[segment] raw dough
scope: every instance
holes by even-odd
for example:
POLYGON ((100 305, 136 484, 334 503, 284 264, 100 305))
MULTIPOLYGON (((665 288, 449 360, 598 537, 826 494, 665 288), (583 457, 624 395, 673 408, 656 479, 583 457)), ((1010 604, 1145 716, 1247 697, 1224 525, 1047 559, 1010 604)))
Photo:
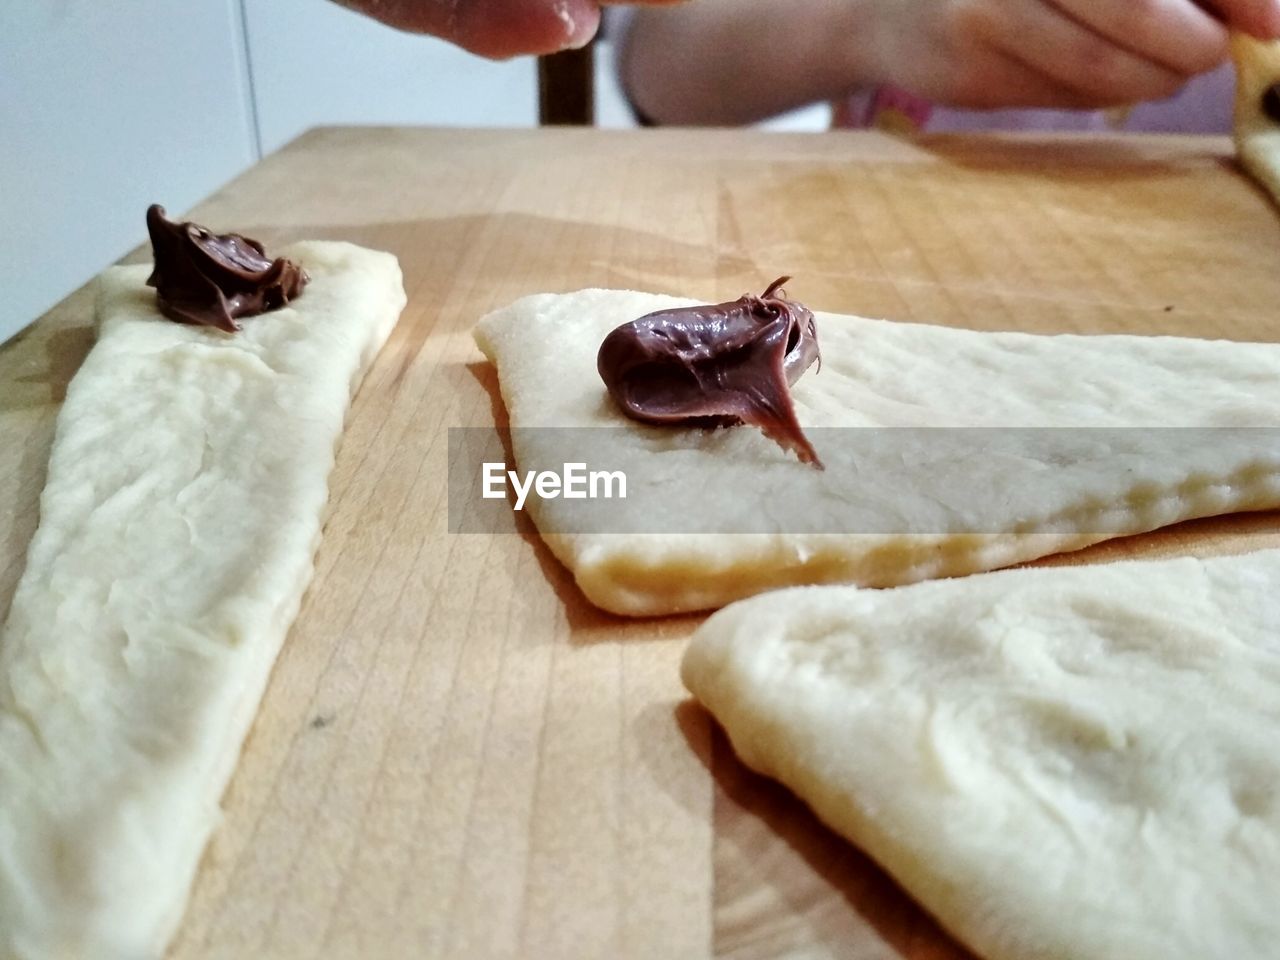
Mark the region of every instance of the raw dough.
POLYGON ((987 960, 1268 960, 1280 936, 1280 550, 1238 557, 1010 571, 881 591, 826 587, 782 591, 733 605, 710 618, 696 634, 683 663, 684 682, 720 721, 745 764, 788 785, 829 825, 867 851, 954 934, 987 960))
POLYGON ((1280 82, 1280 43, 1262 41, 1241 33, 1234 33, 1231 39, 1231 49, 1237 75, 1234 117, 1234 136, 1238 158, 1245 169, 1280 203, 1280 123, 1267 116, 1260 101, 1267 88, 1280 82))
POLYGON ((812 470, 751 428, 706 430, 650 427, 627 420, 609 399, 594 366, 597 347, 611 329, 648 312, 692 301, 632 292, 596 290, 525 298, 481 321, 475 339, 497 367, 519 471, 561 470, 566 460, 627 474, 627 500, 528 499, 528 508, 545 540, 593 604, 621 614, 646 615, 711 608, 769 589, 799 584, 845 582, 878 587, 981 571, 1194 517, 1280 506, 1280 345, 1133 336, 1051 336, 978 332, 818 313, 823 368, 804 375, 793 392, 799 418, 828 469, 812 470), (974 430, 823 430, 830 427, 966 427, 974 430), (1266 433, 1224 427, 1274 428, 1266 433))
POLYGON ((4 960, 142 960, 160 957, 182 914, 201 853, 219 818, 219 804, 280 647, 310 579, 334 452, 352 393, 397 320, 405 299, 395 257, 346 244, 315 242, 278 251, 303 263, 313 280, 293 306, 246 320, 238 335, 169 322, 156 313, 146 265, 112 268, 99 280, 99 339, 72 382, 59 416, 37 528, 0 642, 0 957, 4 960))

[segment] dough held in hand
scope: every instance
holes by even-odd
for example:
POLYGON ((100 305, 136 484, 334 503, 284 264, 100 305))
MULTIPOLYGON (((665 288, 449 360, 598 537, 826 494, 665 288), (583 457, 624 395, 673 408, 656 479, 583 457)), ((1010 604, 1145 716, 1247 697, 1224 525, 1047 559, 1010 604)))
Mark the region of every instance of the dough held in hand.
MULTIPOLYGON (((612 403, 596 370, 596 351, 612 329, 646 314, 694 302, 628 291, 588 290, 572 294, 530 296, 481 320, 476 341, 496 367, 512 430, 513 466, 521 472, 561 471, 565 462, 585 462, 590 471, 621 471, 627 478, 627 499, 542 499, 530 494, 526 506, 544 539, 592 603, 619 614, 650 615, 713 608, 762 591, 792 585, 845 582, 881 587, 987 570, 1196 517, 1280 506, 1280 345, 1137 336, 1055 336, 981 332, 818 313, 815 320, 824 361, 791 388, 797 416, 827 469, 813 471, 754 429, 651 426, 633 422, 612 403)), ((803 302, 803 277, 788 284, 791 295, 803 302)), ((488 509, 507 510, 501 501, 474 499, 488 509)))
POLYGON ((881 591, 828 587, 780 591, 730 606, 710 618, 695 635, 682 666, 686 685, 724 727, 739 757, 754 770, 779 780, 808 803, 823 821, 868 852, 949 930, 986 960, 1271 960, 1280 935, 1280 550, 1243 556, 1008 571, 881 591))
POLYGON ((1234 137, 1238 158, 1247 172, 1280 204, 1280 89, 1274 89, 1280 82, 1280 42, 1262 41, 1242 33, 1235 33, 1231 39, 1231 50, 1237 77, 1234 111, 1234 137))
POLYGON ((247 319, 233 336, 209 327, 179 325, 159 316, 146 265, 112 268, 99 281, 99 339, 70 384, 58 421, 36 530, 0 641, 0 960, 150 960, 161 956, 182 915, 199 859, 219 816, 219 804, 275 660, 311 577, 330 470, 352 393, 394 325, 406 300, 395 257, 345 243, 299 243, 278 252, 301 262, 312 282, 290 306, 247 319))

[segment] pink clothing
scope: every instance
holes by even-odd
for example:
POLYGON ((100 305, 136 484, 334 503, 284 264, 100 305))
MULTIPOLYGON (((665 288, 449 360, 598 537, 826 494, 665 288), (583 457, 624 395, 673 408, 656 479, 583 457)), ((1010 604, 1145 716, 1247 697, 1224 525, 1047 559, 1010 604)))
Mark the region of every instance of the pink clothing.
POLYGON ((1193 78, 1176 94, 1163 100, 1138 104, 1132 107, 1103 111, 1079 111, 1044 109, 969 110, 940 106, 891 86, 860 91, 835 106, 833 124, 840 127, 874 127, 895 132, 1012 131, 1109 131, 1181 133, 1228 133, 1231 129, 1234 72, 1229 63, 1213 71, 1193 78))

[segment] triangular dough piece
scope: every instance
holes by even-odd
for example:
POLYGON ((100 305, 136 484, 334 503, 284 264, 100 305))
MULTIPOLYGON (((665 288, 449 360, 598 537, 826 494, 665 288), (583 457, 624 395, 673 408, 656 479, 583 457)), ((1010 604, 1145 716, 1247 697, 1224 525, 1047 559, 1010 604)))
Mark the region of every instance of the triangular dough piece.
POLYGON ((596 350, 612 328, 649 312, 691 301, 631 292, 595 290, 526 298, 482 320, 475 339, 497 367, 519 471, 562 471, 564 462, 586 462, 591 471, 622 471, 627 477, 627 499, 528 499, 527 507, 547 543, 594 604, 621 614, 646 615, 711 608, 775 587, 840 582, 880 587, 987 570, 1193 517, 1280 506, 1280 346, 1164 337, 1058 336, 980 332, 818 313, 822 368, 808 372, 793 389, 797 414, 826 465, 825 472, 806 466, 750 427, 709 430, 644 426, 625 418, 610 400, 596 369, 596 350))
POLYGON ((696 634, 683 663, 684 682, 720 721, 745 764, 788 785, 830 826, 863 848, 960 939, 988 960, 1227 960, 1275 958, 1280 935, 1280 550, 1238 557, 1010 571, 881 591, 826 587, 781 591, 733 605, 710 618, 696 634))
POLYGON ((68 388, 57 424, 37 530, 0 639, 0 959, 150 960, 161 956, 181 917, 201 853, 218 819, 220 802, 275 660, 310 579, 333 458, 352 392, 395 324, 405 300, 396 258, 347 244, 314 242, 277 251, 302 263, 312 281, 291 306, 245 320, 238 334, 173 323, 159 316, 145 266, 113 267, 99 279, 99 338, 68 388))
MULTIPOLYGON (((1269 88, 1280 82, 1280 42, 1266 42, 1238 32, 1231 37, 1232 54, 1237 74, 1234 114, 1234 136, 1238 158, 1248 173, 1258 181, 1280 203, 1280 120, 1268 116, 1263 106, 1263 96, 1269 88)), ((1280 96, 1275 106, 1280 110, 1280 96)))

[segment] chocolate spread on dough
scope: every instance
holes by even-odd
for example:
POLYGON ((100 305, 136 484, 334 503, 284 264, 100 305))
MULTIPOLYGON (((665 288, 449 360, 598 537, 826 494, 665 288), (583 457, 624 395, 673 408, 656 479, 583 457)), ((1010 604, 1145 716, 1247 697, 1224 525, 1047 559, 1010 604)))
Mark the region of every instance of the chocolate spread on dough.
POLYGON ((1261 106, 1263 111, 1272 122, 1280 123, 1280 84, 1273 84, 1264 91, 1261 98, 1261 106))
POLYGON ((261 243, 238 234, 216 235, 202 226, 189 222, 176 223, 167 219, 163 207, 153 204, 147 211, 147 225, 153 249, 154 268, 146 284, 156 288, 158 309, 168 318, 180 323, 214 326, 232 334, 241 328, 236 318, 251 316, 278 308, 299 296, 309 277, 296 262, 284 258, 268 259, 261 243))
POLYGON ((658 311, 618 327, 607 336, 598 353, 597 368, 611 396, 628 416, 647 423, 714 426, 744 423, 755 425, 785 449, 794 450, 801 461, 823 467, 797 420, 789 389, 820 355, 813 314, 800 303, 787 299, 781 287, 790 277, 776 280, 760 297, 746 295, 733 302, 658 311))

